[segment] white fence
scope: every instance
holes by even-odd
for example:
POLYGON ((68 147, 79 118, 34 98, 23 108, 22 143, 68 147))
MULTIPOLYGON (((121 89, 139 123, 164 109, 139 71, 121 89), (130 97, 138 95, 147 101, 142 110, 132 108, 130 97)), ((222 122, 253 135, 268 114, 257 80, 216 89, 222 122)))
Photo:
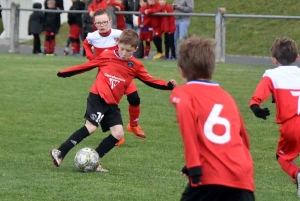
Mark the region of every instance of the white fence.
MULTIPOLYGON (((218 8, 215 14, 201 13, 180 13, 182 14, 174 13, 156 13, 152 15, 176 15, 185 16, 183 15, 194 17, 208 17, 215 18, 215 28, 216 50, 216 62, 225 62, 226 28, 226 18, 250 18, 273 19, 288 19, 299 20, 300 16, 291 16, 269 15, 257 15, 235 14, 226 14, 226 8, 218 8)), ((10 37, 9 42, 10 48, 9 52, 14 53, 19 53, 19 31, 20 11, 41 11, 40 9, 22 9, 19 4, 13 2, 10 8, 0 8, 2 10, 10 12, 10 27, 9 25, 10 37)), ((87 11, 71 11, 41 10, 47 12, 73 13, 87 13, 87 11)), ((119 11, 115 14, 140 14, 139 12, 119 11)))

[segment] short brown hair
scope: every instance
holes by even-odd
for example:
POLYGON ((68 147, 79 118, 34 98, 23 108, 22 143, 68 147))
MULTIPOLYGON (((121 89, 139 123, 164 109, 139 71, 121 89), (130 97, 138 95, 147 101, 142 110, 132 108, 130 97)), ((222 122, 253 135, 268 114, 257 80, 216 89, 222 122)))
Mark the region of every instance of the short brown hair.
POLYGON ((137 33, 132 29, 124 29, 121 34, 119 39, 119 43, 126 44, 132 45, 131 46, 136 48, 138 45, 139 41, 139 37, 137 33))
POLYGON ((205 37, 189 36, 179 45, 179 52, 178 65, 181 69, 185 75, 188 81, 198 79, 200 78, 205 79, 211 79, 215 66, 215 45, 216 43, 214 39, 206 38, 205 37))
POLYGON ((110 20, 110 17, 108 11, 104 9, 99 9, 101 10, 97 10, 94 14, 94 17, 97 16, 106 14, 110 20))
POLYGON ((277 61, 279 63, 282 65, 287 65, 291 64, 295 62, 298 56, 298 50, 297 43, 293 40, 289 38, 285 37, 281 38, 278 38, 274 41, 272 45, 271 50, 272 57, 274 57, 277 61))

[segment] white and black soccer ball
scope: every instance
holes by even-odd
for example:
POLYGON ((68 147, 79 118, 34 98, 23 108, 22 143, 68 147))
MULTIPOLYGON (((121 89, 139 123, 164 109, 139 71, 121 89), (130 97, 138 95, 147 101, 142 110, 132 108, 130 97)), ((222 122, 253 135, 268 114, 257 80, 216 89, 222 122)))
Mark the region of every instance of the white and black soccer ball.
POLYGON ((96 170, 99 164, 99 156, 97 152, 94 149, 87 147, 80 149, 76 154, 74 159, 75 163, 75 165, 79 171, 84 172, 92 172, 96 170))

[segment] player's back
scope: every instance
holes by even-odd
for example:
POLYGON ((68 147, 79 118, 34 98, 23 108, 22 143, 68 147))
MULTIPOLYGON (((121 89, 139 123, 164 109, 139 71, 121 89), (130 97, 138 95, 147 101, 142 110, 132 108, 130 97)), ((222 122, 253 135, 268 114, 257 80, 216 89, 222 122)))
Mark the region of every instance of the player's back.
POLYGON ((271 79, 273 90, 272 88, 274 99, 275 97, 277 111, 276 118, 277 123, 283 123, 289 119, 295 116, 299 116, 300 112, 300 68, 296 66, 280 66, 273 69, 268 70, 264 73, 263 77, 267 77, 271 79))
POLYGON ((94 47, 94 49, 96 56, 101 54, 104 50, 109 49, 116 49, 117 47, 117 42, 122 32, 121 30, 115 29, 110 29, 110 31, 109 32, 104 34, 100 34, 98 30, 88 34, 86 38, 87 42, 94 47))
MULTIPOLYGON (((248 148, 248 144, 244 143, 243 133, 247 136, 239 111, 233 98, 216 83, 200 81, 192 81, 183 86, 177 87, 173 90, 174 95, 178 94, 178 97, 182 97, 187 101, 190 108, 186 108, 186 111, 182 114, 183 119, 188 112, 193 115, 194 122, 190 122, 190 125, 184 125, 188 127, 193 125, 197 131, 196 137, 194 137, 197 142, 196 143, 203 174, 201 179, 203 184, 216 184, 229 186, 237 188, 242 188, 254 191, 253 171, 253 165, 251 156, 248 148)), ((176 101, 173 96, 174 101, 176 101)))

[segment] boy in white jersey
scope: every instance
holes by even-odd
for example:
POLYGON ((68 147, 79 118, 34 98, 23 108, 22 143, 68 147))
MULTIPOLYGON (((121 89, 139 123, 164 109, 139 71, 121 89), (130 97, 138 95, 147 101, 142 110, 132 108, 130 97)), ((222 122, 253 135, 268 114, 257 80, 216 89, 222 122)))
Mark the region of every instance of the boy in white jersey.
MULTIPOLYGON (((97 56, 101 54, 104 50, 111 49, 117 49, 118 40, 122 32, 121 30, 113 29, 110 28, 111 20, 107 11, 105 10, 99 10, 94 13, 94 23, 98 30, 88 34, 84 42, 84 48, 86 52, 86 56, 89 60, 93 60, 97 56), (95 49, 93 53, 92 47, 95 49)), ((124 93, 127 95, 127 99, 129 103, 129 107, 130 123, 126 126, 127 130, 135 135, 138 139, 145 140, 146 136, 142 129, 138 124, 139 117, 140 113, 140 99, 137 90, 137 88, 133 80, 124 93)), ((124 136, 115 146, 119 146, 125 142, 124 136)))
POLYGON ((279 129, 280 135, 277 148, 276 155, 277 160, 283 170, 294 180, 297 185, 297 191, 299 199, 300 197, 300 168, 294 163, 294 159, 300 154, 300 105, 300 67, 291 65, 299 58, 298 51, 296 42, 289 38, 283 37, 285 38, 279 38, 274 41, 271 48, 272 60, 279 67, 272 69, 266 70, 262 79, 257 86, 255 91, 250 101, 250 107, 256 117, 266 119, 270 114, 268 108, 260 108, 260 104, 263 102, 272 94, 275 100, 276 106, 276 123, 281 125, 279 129))

